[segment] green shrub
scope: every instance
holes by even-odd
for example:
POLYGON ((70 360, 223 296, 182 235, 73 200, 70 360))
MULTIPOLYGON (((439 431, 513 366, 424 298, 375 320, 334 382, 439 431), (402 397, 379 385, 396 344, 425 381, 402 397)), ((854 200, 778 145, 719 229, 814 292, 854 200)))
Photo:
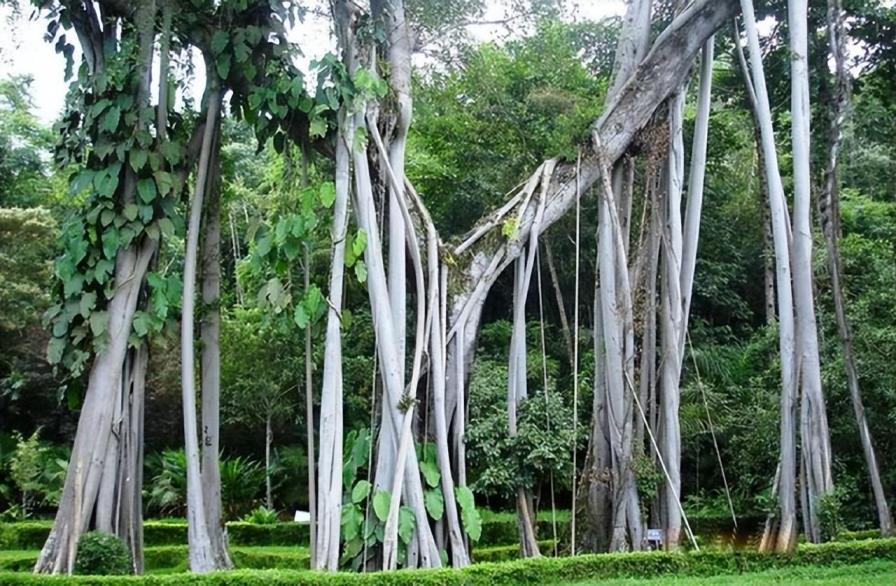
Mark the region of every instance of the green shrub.
MULTIPOLYGON (((824 567, 865 563, 873 560, 896 561, 896 539, 874 540, 801 546, 794 555, 762 554, 754 551, 737 553, 715 551, 696 553, 639 552, 635 553, 586 555, 564 558, 547 557, 499 563, 481 563, 462 569, 420 570, 361 574, 317 572, 285 569, 277 570, 241 570, 198 575, 185 573, 136 577, 54 577, 37 576, 27 573, 0 573, 0 584, 29 586, 90 584, 129 585, 143 584, 157 586, 180 584, 208 586, 265 586, 327 584, 335 585, 364 584, 437 586, 442 585, 535 585, 589 579, 652 578, 671 575, 686 576, 738 575, 789 567, 824 567)), ((270 552, 281 567, 296 563, 300 556, 299 552, 270 552)), ((247 552, 243 554, 254 563, 262 559, 255 554, 268 555, 264 552, 247 552)))
POLYGON ((110 534, 101 532, 88 532, 81 536, 78 545, 74 568, 74 574, 91 575, 120 575, 132 573, 133 566, 129 551, 122 540, 110 534))
POLYGON ((41 549, 49 534, 52 523, 49 521, 22 521, 10 523, 0 523, 0 550, 16 550, 41 549))
POLYGON ((242 522, 251 523, 262 525, 271 525, 275 524, 279 521, 277 511, 266 507, 267 506, 260 506, 247 513, 241 520, 242 522))

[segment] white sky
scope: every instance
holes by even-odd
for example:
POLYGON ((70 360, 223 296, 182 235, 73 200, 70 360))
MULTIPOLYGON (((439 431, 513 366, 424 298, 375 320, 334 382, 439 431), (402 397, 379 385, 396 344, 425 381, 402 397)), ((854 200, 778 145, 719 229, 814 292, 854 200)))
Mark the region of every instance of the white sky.
MULTIPOLYGON (((4 35, 0 36, 0 79, 12 75, 29 75, 34 79, 31 89, 37 115, 47 124, 54 122, 63 107, 67 85, 64 80, 64 59, 55 53, 53 46, 43 40, 47 22, 42 17, 31 19, 31 8, 25 4, 20 15, 15 16, 9 6, 0 6, 0 22, 6 30, 4 35)), ((293 30, 290 36, 302 46, 307 62, 317 59, 333 48, 328 22, 323 18, 309 14, 305 21, 293 30)), ((576 0, 572 2, 577 18, 596 20, 612 15, 622 14, 625 5, 624 0, 576 0)), ((472 26, 469 30, 472 37, 483 42, 495 39, 504 31, 494 26, 472 26)), ((505 0, 493 0, 487 9, 484 20, 498 20, 507 16, 508 8, 505 0)), ((204 84, 201 66, 197 63, 197 84, 204 84)))

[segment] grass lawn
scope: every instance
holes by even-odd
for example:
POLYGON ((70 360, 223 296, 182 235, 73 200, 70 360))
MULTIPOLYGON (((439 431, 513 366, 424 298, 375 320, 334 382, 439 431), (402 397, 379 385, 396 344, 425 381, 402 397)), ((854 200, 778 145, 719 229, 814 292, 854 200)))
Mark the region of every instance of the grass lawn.
POLYGON ((875 561, 862 564, 823 568, 815 567, 795 567, 763 572, 736 575, 705 577, 681 577, 667 576, 651 579, 607 579, 562 583, 566 586, 583 585, 618 586, 756 586, 772 584, 841 586, 871 586, 896 584, 896 563, 889 561, 875 561))

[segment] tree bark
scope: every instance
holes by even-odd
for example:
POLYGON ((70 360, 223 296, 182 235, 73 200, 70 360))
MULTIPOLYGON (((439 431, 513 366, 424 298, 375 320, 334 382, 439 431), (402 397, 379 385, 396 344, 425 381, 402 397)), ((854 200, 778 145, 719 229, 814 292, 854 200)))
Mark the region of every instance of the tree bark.
MULTIPOLYGON (((308 486, 309 531, 310 535, 309 547, 310 551, 311 567, 315 567, 316 554, 317 508, 315 473, 314 414, 313 391, 313 365, 311 328, 309 324, 304 331, 304 359, 305 375, 304 380, 306 416, 306 438, 308 486)), ((304 265, 303 269, 304 287, 306 291, 310 289, 310 275, 311 269, 310 248, 306 245, 304 251, 304 265)))
POLYGON ((198 440, 195 377, 194 304, 200 224, 214 138, 215 129, 218 123, 218 110, 220 103, 220 92, 212 86, 207 94, 207 107, 206 122, 194 194, 191 203, 184 259, 184 276, 181 326, 181 347, 182 390, 185 450, 187 465, 187 509, 190 570, 196 572, 208 572, 218 568, 223 561, 216 559, 206 520, 200 468, 200 452, 198 440))
POLYGON ((318 484, 317 537, 313 569, 324 569, 335 571, 339 568, 342 494, 342 461, 343 457, 341 316, 345 254, 345 240, 347 233, 347 215, 350 186, 350 145, 353 141, 354 125, 343 109, 339 115, 339 133, 337 138, 336 155, 334 218, 331 233, 332 246, 331 251, 329 296, 320 407, 318 484))
POLYGON ((863 403, 859 376, 853 349, 851 325, 846 310, 846 294, 844 290, 842 262, 839 247, 841 232, 839 204, 839 192, 840 186, 838 174, 839 156, 843 138, 843 126, 849 111, 850 77, 846 62, 846 32, 844 28, 845 16, 841 0, 828 0, 827 23, 831 52, 835 66, 836 83, 831 115, 831 125, 828 142, 826 167, 823 186, 818 202, 820 219, 826 246, 826 254, 838 333, 840 340, 846 377, 877 512, 879 525, 882 535, 889 536, 893 534, 893 522, 883 485, 873 441, 863 403))
POLYGON ((795 304, 797 357, 801 387, 801 400, 806 406, 806 425, 801 427, 801 447, 807 468, 806 475, 810 526, 806 528, 809 539, 818 543, 822 538, 819 510, 823 498, 833 490, 830 437, 821 380, 814 293, 812 258, 810 149, 810 98, 808 56, 808 5, 807 0, 788 0, 791 62, 792 102, 791 106, 794 179, 793 240, 792 244, 793 286, 795 304))
POLYGON ((220 455, 220 289, 221 276, 220 255, 220 161, 219 157, 220 141, 219 133, 215 132, 210 160, 210 168, 204 217, 205 228, 202 240, 201 260, 202 264, 202 316, 200 327, 201 355, 200 359, 201 415, 202 424, 201 473, 203 501, 207 526, 215 558, 228 568, 232 566, 227 548, 226 528, 222 516, 221 492, 220 455))
POLYGON ((795 405, 797 380, 796 369, 793 292, 791 281, 790 241, 786 202, 778 164, 773 126, 752 0, 741 0, 752 71, 752 86, 756 95, 756 117, 758 121, 768 189, 775 255, 775 262, 782 386, 781 397, 779 498, 778 504, 780 517, 777 537, 763 540, 778 551, 787 552, 794 550, 797 536, 795 491, 796 487, 795 405))

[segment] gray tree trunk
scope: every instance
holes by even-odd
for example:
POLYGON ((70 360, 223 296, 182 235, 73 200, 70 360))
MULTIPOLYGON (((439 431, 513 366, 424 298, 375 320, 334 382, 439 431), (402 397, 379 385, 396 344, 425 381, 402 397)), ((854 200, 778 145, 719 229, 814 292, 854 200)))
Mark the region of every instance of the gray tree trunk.
POLYGON ((200 328, 201 354, 200 360, 201 414, 202 425, 201 468, 202 489, 206 523, 215 558, 228 568, 232 566, 227 548, 226 526, 223 521, 221 499, 220 448, 220 294, 221 271, 220 260, 220 181, 219 138, 216 132, 211 157, 204 220, 205 229, 202 240, 201 263, 202 280, 201 291, 203 307, 200 328))
POLYGON ((185 448, 187 471, 187 510, 189 553, 188 557, 190 570, 196 572, 208 572, 222 567, 223 560, 217 559, 206 520, 201 473, 196 404, 194 310, 196 291, 195 285, 198 260, 199 235, 205 192, 207 188, 210 165, 221 97, 217 88, 210 88, 206 97, 207 110, 204 134, 194 193, 192 198, 185 246, 181 332, 182 392, 185 448))
POLYGON ((796 367, 793 291, 791 280, 790 239, 785 195, 778 165, 775 139, 756 22, 751 0, 741 0, 749 51, 752 85, 756 95, 756 115, 759 125, 769 199, 775 255, 775 262, 782 386, 781 397, 780 450, 780 470, 778 488, 780 520, 777 537, 763 540, 779 551, 792 551, 796 544, 797 532, 796 509, 796 448, 795 441, 796 429, 795 414, 797 374, 796 367))
POLYGON ((806 465, 807 499, 810 525, 806 528, 809 538, 816 543, 822 539, 819 511, 823 498, 833 490, 830 438, 820 371, 820 362, 815 311, 811 218, 810 134, 810 98, 808 56, 808 0, 788 0, 789 18, 792 96, 791 106, 794 180, 793 239, 792 246, 793 286, 795 304, 797 357, 799 378, 801 385, 801 403, 806 406, 806 425, 801 426, 801 447, 806 465))

